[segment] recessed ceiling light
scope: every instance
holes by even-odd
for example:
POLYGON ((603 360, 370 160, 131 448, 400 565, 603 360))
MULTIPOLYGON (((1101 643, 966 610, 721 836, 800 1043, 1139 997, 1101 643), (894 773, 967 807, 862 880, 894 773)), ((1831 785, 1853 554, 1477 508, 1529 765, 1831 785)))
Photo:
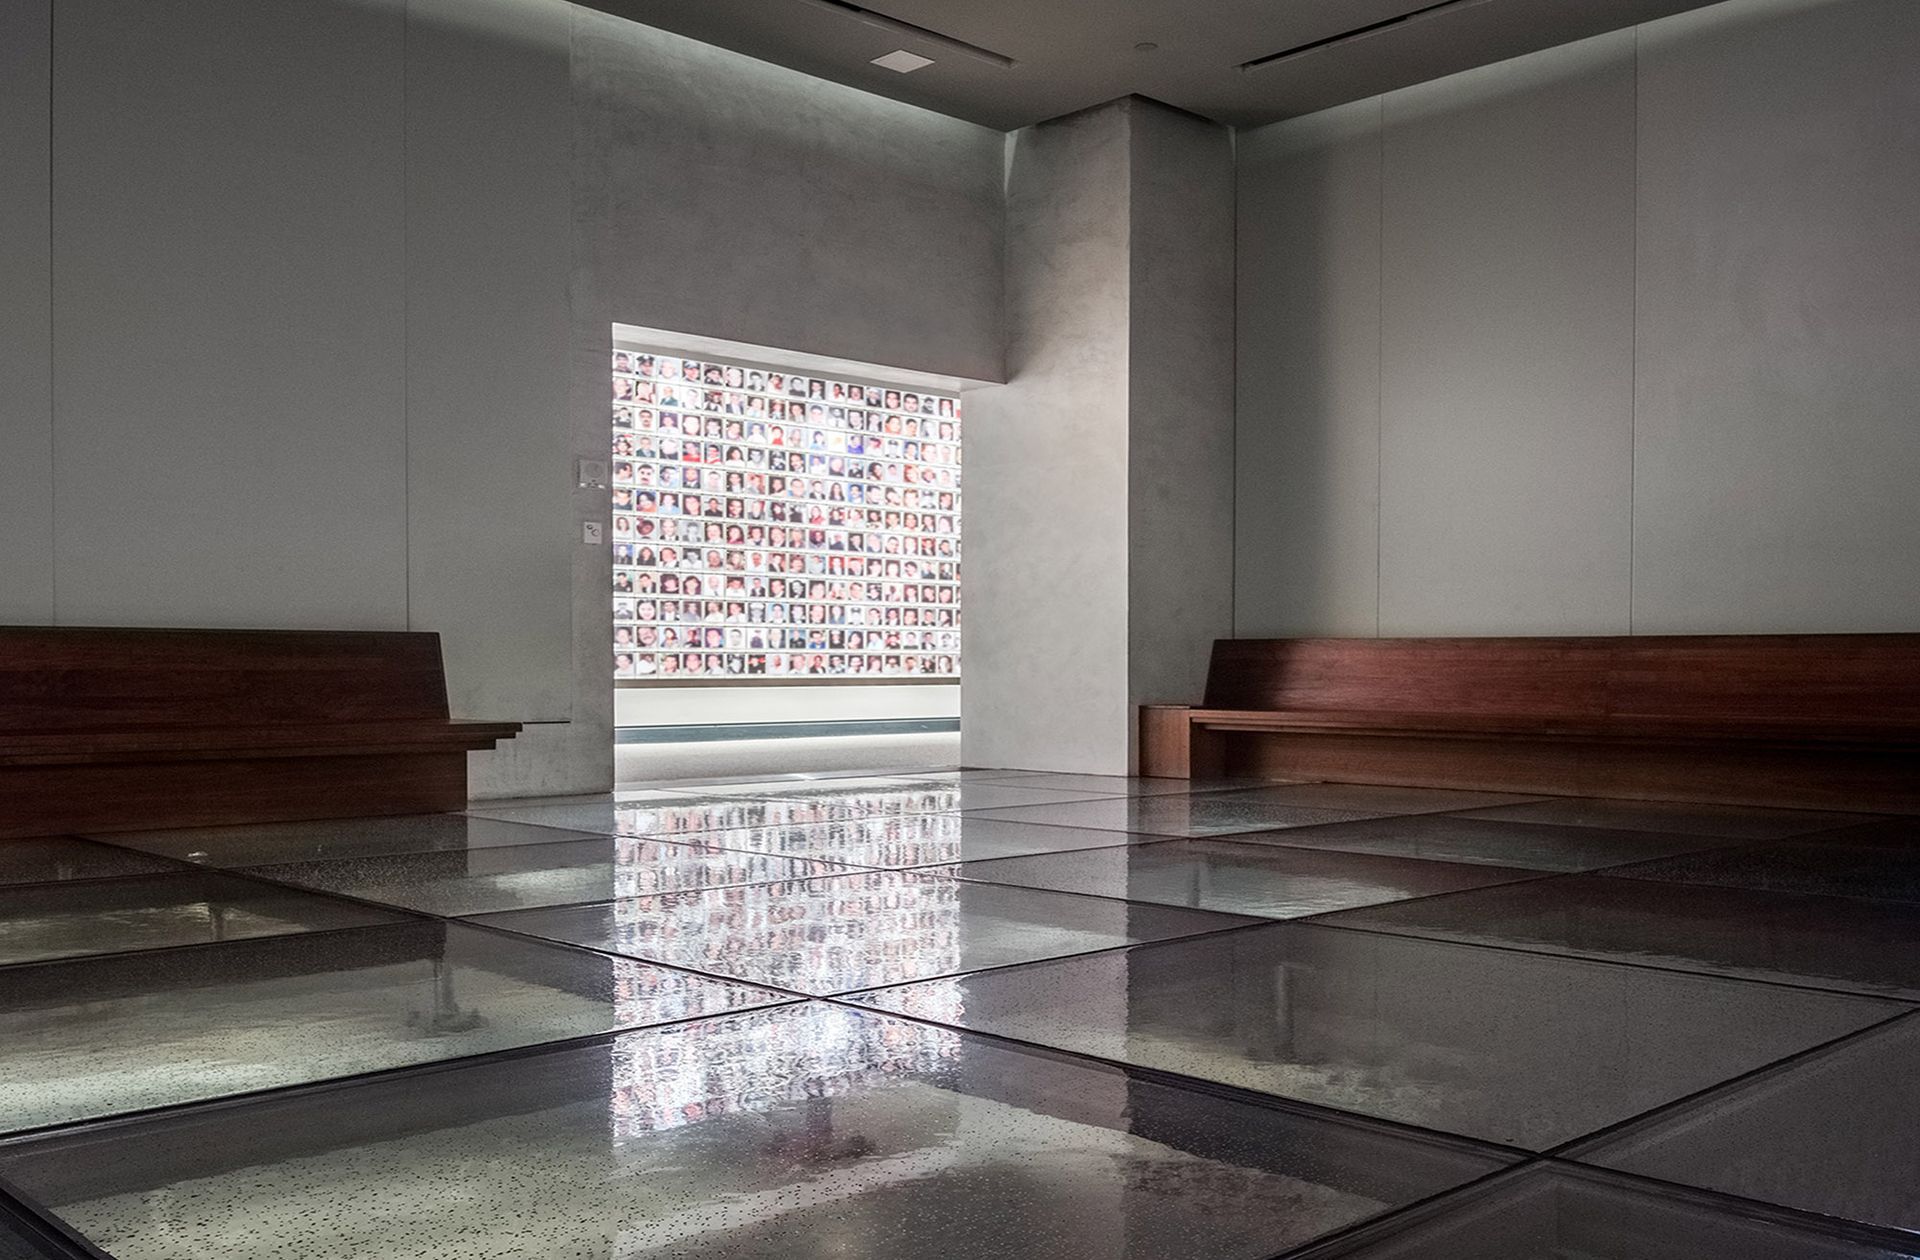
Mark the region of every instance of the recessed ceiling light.
POLYGON ((903 50, 898 50, 874 59, 871 63, 903 74, 912 72, 932 64, 934 60, 903 50))

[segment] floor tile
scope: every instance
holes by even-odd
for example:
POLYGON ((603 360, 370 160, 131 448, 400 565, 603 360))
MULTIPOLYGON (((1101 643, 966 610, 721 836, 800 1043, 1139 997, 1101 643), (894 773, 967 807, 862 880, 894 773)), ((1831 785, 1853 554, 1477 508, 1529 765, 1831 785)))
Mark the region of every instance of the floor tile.
POLYGON ((938 780, 907 778, 824 779, 801 782, 760 781, 702 788, 714 797, 810 802, 835 811, 833 817, 856 818, 875 816, 920 814, 1092 799, 1122 793, 1111 784, 1095 789, 1066 787, 1042 789, 1029 787, 1030 775, 1018 779, 974 780, 938 780))
POLYGON ((907 1260, 1256 1260, 1499 1168, 1496 1155, 1174 1088, 1108 1068, 832 1006, 812 1003, 633 1033, 598 1044, 121 1126, 0 1150, 0 1169, 121 1260, 214 1256, 314 1260, 371 1255, 445 1258, 563 1256, 773 1260, 835 1256, 907 1260))
POLYGON ((1349 810, 1373 814, 1411 814, 1489 808, 1539 800, 1538 795, 1454 790, 1404 786, 1322 782, 1273 784, 1236 793, 1240 801, 1349 810))
POLYGON ((671 1020, 779 999, 760 991, 455 924, 417 920, 395 925, 9 968, 0 991, 0 1133, 671 1020))
POLYGON ((1112 776, 1088 774, 1035 772, 1016 780, 1007 781, 1009 786, 1083 792, 1091 796, 1143 796, 1174 795, 1270 786, 1271 782, 1248 778, 1222 779, 1179 779, 1112 776))
POLYGON ((207 871, 189 870, 141 877, 0 887, 0 965, 63 957, 190 945, 400 921, 399 915, 352 903, 207 871))
POLYGON ((964 768, 898 772, 899 776, 905 778, 960 782, 988 781, 1003 780, 1010 781, 1041 773, 1036 771, 986 768, 964 768))
POLYGON ((833 877, 488 916, 479 921, 528 934, 815 995, 825 995, 1228 928, 1252 919, 975 883, 917 872, 873 871, 833 877))
POLYGON ((1140 780, 1076 784, 1064 781, 1060 780, 1037 784, 1033 778, 987 783, 964 783, 957 786, 958 799, 948 808, 967 811, 1013 808, 1028 805, 1049 805, 1130 797, 1144 794, 1135 790, 1140 784, 1153 782, 1140 780))
POLYGON ((466 811, 469 815, 608 834, 672 837, 747 827, 812 824, 894 814, 938 812, 953 805, 958 798, 944 791, 942 784, 885 795, 862 793, 789 799, 754 796, 661 796, 638 800, 612 800, 515 806, 481 804, 466 811))
MULTIPOLYGON (((730 779, 717 781, 697 780, 689 782, 676 780, 661 788, 629 783, 617 783, 610 800, 623 803, 650 801, 684 801, 691 796, 707 796, 697 791, 698 787, 709 782, 734 782, 730 779)), ((609 799, 608 794, 590 794, 584 796, 557 798, 517 798, 474 803, 475 807, 504 806, 511 807, 558 804, 601 803, 609 799)))
POLYGON ((1879 843, 1849 843, 1823 836, 1801 840, 1709 851, 1635 866, 1616 873, 1631 878, 1869 899, 1920 906, 1920 845, 1907 846, 1879 843))
POLYGON ((29 1218, 25 1212, 16 1210, 0 1200, 0 1260, 79 1260, 83 1252, 59 1239, 42 1223, 29 1218))
POLYGON ((477 849, 588 839, 595 833, 529 825, 449 813, 441 814, 344 819, 124 833, 102 838, 113 844, 216 867, 248 866, 316 859, 330 859, 414 852, 464 852, 477 849))
POLYGON ((454 916, 794 878, 825 872, 830 868, 773 856, 712 848, 688 843, 625 837, 599 837, 576 842, 481 849, 463 853, 412 853, 247 868, 252 874, 296 885, 433 914, 454 916))
POLYGON ((1533 1150, 1546 1149, 1887 1017, 1903 1007, 1883 1000, 1300 924, 1275 924, 1218 936, 978 975, 942 985, 901 987, 857 999, 879 1007, 1028 1041, 1533 1150))
POLYGON ((1722 1092, 1574 1154, 1582 1161, 1847 1219, 1920 1232, 1920 1019, 1911 1017, 1784 1069, 1722 1092))
POLYGON ((605 835, 676 836, 729 828, 777 823, 809 811, 797 803, 753 798, 699 798, 661 794, 637 799, 535 804, 478 804, 465 811, 466 815, 605 835))
MULTIPOLYGON (((706 798, 759 796, 797 798, 816 795, 828 795, 902 789, 917 786, 925 786, 905 777, 867 775, 840 777, 820 777, 795 775, 742 781, 715 782, 687 786, 685 795, 706 798)), ((661 790, 669 794, 679 790, 663 784, 661 790)))
POLYGON ((1671 967, 1771 981, 1875 993, 1920 1001, 1920 906, 1587 875, 1574 875, 1337 914, 1322 921, 1326 924, 1671 967))
POLYGON ((702 834, 699 839, 702 844, 861 867, 898 868, 943 865, 966 861, 1122 845, 1135 838, 1119 832, 1013 823, 966 814, 934 814, 875 818, 847 822, 753 828, 702 834))
POLYGON ((1808 837, 1810 841, 1828 842, 1889 847, 1920 853, 1920 816, 1893 818, 1850 826, 1808 837))
POLYGON ((1445 1195, 1436 1202, 1362 1228, 1341 1243, 1310 1249, 1311 1260, 1899 1260, 1920 1254, 1920 1239, 1909 1243, 1890 1235, 1870 1241, 1863 1230, 1844 1235, 1814 1217, 1733 1205, 1676 1189, 1565 1165, 1542 1164, 1445 1195))
POLYGON ((1479 862, 1547 870, 1589 870, 1741 843, 1723 838, 1669 833, 1491 820, 1455 813, 1371 818, 1284 830, 1269 837, 1254 833, 1234 837, 1238 840, 1459 862, 1479 862))
POLYGON ((832 797, 851 811, 852 817, 886 814, 924 814, 1094 800, 1117 795, 1117 789, 1036 788, 1028 786, 1028 777, 1016 780, 968 781, 953 783, 905 783, 892 787, 875 787, 859 793, 832 793, 823 791, 790 799, 820 799, 832 797))
POLYGON ((150 856, 76 838, 48 837, 0 840, 0 885, 79 880, 175 871, 180 869, 177 864, 150 856))
POLYGON ((626 788, 646 786, 667 792, 678 792, 708 788, 726 788, 766 783, 806 784, 859 779, 891 781, 924 773, 934 773, 951 767, 926 766, 917 768, 903 767, 865 768, 759 773, 745 776, 739 773, 702 776, 685 776, 653 780, 645 784, 623 784, 626 788))
POLYGON ((1156 842, 1051 855, 968 862, 947 872, 975 880, 1272 918, 1292 918, 1536 877, 1540 873, 1486 865, 1469 865, 1206 840, 1162 840, 1156 842))
POLYGON ((1077 827, 1177 837, 1200 836, 1303 826, 1349 820, 1365 816, 1366 812, 1245 800, 1239 791, 1189 795, 1110 799, 1037 805, 991 810, 981 816, 1016 822, 1077 827))
POLYGON ((1799 810, 1709 805, 1689 803, 1581 798, 1552 798, 1531 803, 1467 811, 1470 817, 1633 830, 1663 831, 1751 840, 1775 839, 1866 821, 1867 815, 1799 810))

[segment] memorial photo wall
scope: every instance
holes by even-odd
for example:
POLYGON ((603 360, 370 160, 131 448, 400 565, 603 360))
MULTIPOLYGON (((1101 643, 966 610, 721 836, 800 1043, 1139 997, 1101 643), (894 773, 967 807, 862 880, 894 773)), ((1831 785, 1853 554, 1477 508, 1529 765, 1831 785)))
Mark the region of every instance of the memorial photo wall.
POLYGON ((775 678, 831 680, 956 679, 960 662, 960 400, 951 394, 623 349, 613 351, 611 478, 615 679, 620 680, 775 678))

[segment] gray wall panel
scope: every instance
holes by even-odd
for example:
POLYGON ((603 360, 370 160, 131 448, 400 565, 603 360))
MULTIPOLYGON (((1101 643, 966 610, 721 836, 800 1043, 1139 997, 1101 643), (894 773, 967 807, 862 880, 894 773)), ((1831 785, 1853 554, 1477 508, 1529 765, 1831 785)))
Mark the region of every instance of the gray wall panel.
MULTIPOLYGON (((573 272, 569 427, 575 455, 605 453, 608 436, 608 353, 613 322, 981 380, 1003 379, 1002 275, 1004 138, 1001 134, 598 13, 574 10, 573 272)), ((541 730, 489 782, 488 791, 586 791, 611 782, 612 629, 606 549, 573 549, 575 687, 572 725, 541 730)), ((576 493, 576 518, 606 518, 606 496, 576 493)))
POLYGON ((1628 30, 1388 95, 1384 106, 1380 632, 1386 634, 1511 633, 1627 633, 1629 626, 1629 520, 1633 350, 1633 33, 1628 30))
POLYGON ((1372 635, 1378 627, 1379 326, 1380 312, 1380 101, 1373 99, 1243 134, 1238 139, 1236 566, 1235 634, 1244 637, 1303 635, 1372 635))
POLYGON ((1233 632, 1234 304, 1234 182, 1232 136, 1227 129, 1144 100, 1129 102, 1132 125, 1129 332, 1129 695, 1136 702, 1188 701, 1200 697, 1212 642, 1233 632))
POLYGON ((1130 131, 1124 102, 1017 132, 1008 183, 1007 334, 1009 383, 965 395, 966 504, 963 520, 966 613, 962 697, 963 759, 967 764, 1123 773, 1128 762, 1128 350, 1130 131))
POLYGON ((572 252, 570 8, 559 0, 410 0, 407 38, 407 362, 409 614, 412 627, 442 634, 452 708, 459 716, 564 721, 573 709, 572 551, 580 542, 574 520, 568 418, 569 283, 572 252))
POLYGON ((595 790, 611 782, 611 638, 606 549, 579 544, 580 522, 606 518, 606 494, 575 488, 571 460, 607 452, 607 336, 614 319, 986 379, 1002 374, 1002 136, 551 0, 213 0, 188 6, 93 0, 60 4, 49 86, 48 2, 25 0, 0 12, 7 108, 0 124, 10 178, 0 193, 5 444, 0 454, 0 617, 74 623, 416 627, 444 634, 453 704, 462 714, 534 721, 521 741, 472 762, 480 794, 595 790))
POLYGON ((583 10, 576 13, 577 100, 595 144, 586 161, 583 211, 599 217, 605 234, 595 258, 599 292, 618 301, 612 318, 635 325, 983 380, 1002 380, 1001 269, 1003 135, 997 132, 835 85, 683 38, 583 10))
POLYGON ((134 0, 62 0, 54 40, 54 302, 58 616, 61 623, 391 627, 406 625, 401 12, 398 3, 310 4, 292 0, 216 0, 182 7, 134 0))
POLYGON ((1636 465, 1636 627, 1644 632, 1920 630, 1920 302, 1920 7, 1909 0, 1758 0, 1707 9, 1647 26, 1642 42, 1639 390, 1639 447, 1636 465))
POLYGON ((0 7, 0 182, 0 623, 49 623, 53 620, 52 509, 50 194, 51 163, 50 118, 51 0, 11 0, 0 7))
POLYGON ((1238 633, 1366 633, 1364 590, 1375 577, 1363 542, 1370 513, 1381 519, 1380 633, 1744 632, 1914 629, 1920 604, 1920 524, 1911 489, 1920 475, 1920 238, 1910 229, 1920 174, 1920 7, 1900 0, 1738 0, 1394 94, 1386 103, 1382 252, 1385 321, 1377 336, 1365 320, 1367 192, 1322 193, 1358 185, 1362 127, 1343 129, 1339 110, 1241 137, 1238 633), (1381 498, 1365 483, 1365 381, 1370 364, 1384 381, 1381 498))

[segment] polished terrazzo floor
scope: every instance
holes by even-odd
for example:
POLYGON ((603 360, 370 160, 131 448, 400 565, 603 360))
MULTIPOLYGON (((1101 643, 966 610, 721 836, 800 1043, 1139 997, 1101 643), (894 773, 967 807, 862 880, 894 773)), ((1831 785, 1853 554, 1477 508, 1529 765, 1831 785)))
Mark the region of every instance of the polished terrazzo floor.
POLYGON ((1843 1260, 1920 1255, 1920 822, 1848 814, 1579 800, 1331 784, 1180 783, 1005 771, 935 771, 635 788, 606 798, 478 806, 464 814, 0 842, 0 1260, 106 1255, 131 1260, 319 1260, 324 1257, 1268 1260, 1278 1256, 1477 1260, 1843 1260))

